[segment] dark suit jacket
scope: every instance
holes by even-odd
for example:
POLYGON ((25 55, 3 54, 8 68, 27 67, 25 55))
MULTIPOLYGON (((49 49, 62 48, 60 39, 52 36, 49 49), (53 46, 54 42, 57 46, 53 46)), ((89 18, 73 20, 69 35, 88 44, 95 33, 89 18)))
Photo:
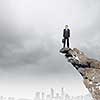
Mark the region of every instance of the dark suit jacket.
POLYGON ((66 29, 68 30, 64 29, 63 32, 63 37, 66 39, 70 37, 70 29, 66 29))

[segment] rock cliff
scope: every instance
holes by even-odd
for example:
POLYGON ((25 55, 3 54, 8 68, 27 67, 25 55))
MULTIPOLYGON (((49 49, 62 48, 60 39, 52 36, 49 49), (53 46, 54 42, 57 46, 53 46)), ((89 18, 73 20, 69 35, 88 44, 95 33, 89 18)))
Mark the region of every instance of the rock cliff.
POLYGON ((68 60, 68 62, 70 62, 73 66, 74 67, 75 67, 78 72, 82 75, 84 84, 85 84, 86 88, 88 88, 89 91, 94 99, 95 100, 100 100, 100 61, 93 59, 89 57, 81 51, 76 48, 70 49, 72 48, 63 48, 59 51, 62 53, 63 53, 68 60))

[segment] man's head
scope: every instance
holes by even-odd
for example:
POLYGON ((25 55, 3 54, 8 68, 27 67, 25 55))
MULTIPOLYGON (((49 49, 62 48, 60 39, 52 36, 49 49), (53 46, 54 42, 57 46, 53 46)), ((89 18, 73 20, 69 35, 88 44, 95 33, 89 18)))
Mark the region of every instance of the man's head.
POLYGON ((68 25, 65 25, 65 29, 68 29, 68 25))

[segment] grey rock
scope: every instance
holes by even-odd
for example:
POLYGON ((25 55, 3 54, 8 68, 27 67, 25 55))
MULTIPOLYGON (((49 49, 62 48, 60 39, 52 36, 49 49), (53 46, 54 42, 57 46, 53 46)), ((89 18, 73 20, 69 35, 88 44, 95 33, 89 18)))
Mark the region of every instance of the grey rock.
POLYGON ((68 63, 69 61, 73 66, 74 67, 75 67, 78 72, 82 75, 84 84, 85 84, 86 88, 88 88, 88 90, 89 90, 91 94, 94 99, 95 100, 100 100, 100 61, 97 60, 89 57, 81 51, 76 48, 70 49, 72 48, 62 48, 60 51, 60 53, 64 54, 64 56, 68 59, 68 63))

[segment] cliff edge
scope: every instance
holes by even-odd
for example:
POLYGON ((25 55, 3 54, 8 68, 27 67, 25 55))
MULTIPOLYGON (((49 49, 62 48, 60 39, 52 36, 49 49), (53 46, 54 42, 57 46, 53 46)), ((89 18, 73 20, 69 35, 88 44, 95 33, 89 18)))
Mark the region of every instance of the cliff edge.
POLYGON ((85 84, 86 88, 88 88, 89 91, 94 99, 95 100, 100 100, 100 61, 96 60, 97 59, 90 58, 85 54, 81 51, 76 48, 70 49, 72 48, 62 48, 60 51, 60 53, 64 54, 65 56, 68 60, 68 62, 70 62, 73 66, 74 67, 75 67, 78 72, 82 75, 84 84, 85 84))

